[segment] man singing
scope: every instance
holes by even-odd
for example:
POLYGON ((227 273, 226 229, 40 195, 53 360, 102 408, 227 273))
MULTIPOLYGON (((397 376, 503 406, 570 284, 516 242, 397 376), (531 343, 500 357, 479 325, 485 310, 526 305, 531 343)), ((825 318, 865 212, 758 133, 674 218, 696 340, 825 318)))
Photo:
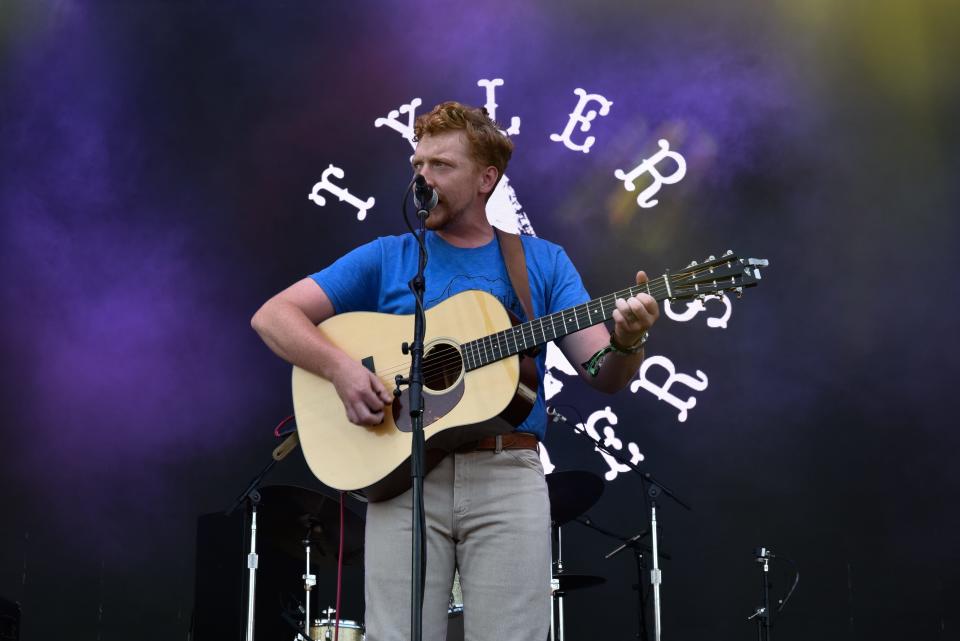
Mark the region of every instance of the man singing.
MULTIPOLYGON (((423 640, 444 641, 448 601, 455 569, 459 569, 464 602, 465 637, 469 641, 541 641, 547 637, 550 621, 550 521, 547 488, 537 448, 547 429, 542 381, 533 411, 514 433, 470 443, 445 456, 424 478, 427 560, 423 616, 423 640)), ((424 303, 427 309, 467 289, 487 291, 518 317, 528 321, 510 279, 496 235, 486 216, 486 203, 505 170, 514 146, 483 110, 448 101, 416 119, 413 167, 439 195, 439 202, 426 220, 428 257, 424 303)), ((417 239, 408 234, 379 238, 353 250, 323 270, 299 281, 268 300, 251 320, 254 328, 276 355, 333 383, 350 421, 361 429, 382 423, 393 397, 383 380, 323 337, 315 325, 337 313, 362 311, 412 315, 416 303, 406 284, 417 271, 417 239)), ((405 641, 410 623, 411 491, 367 506, 365 553, 366 632, 368 641, 405 641)), ((659 316, 658 304, 650 295, 642 294, 615 303, 613 332, 600 323, 558 339, 558 346, 590 386, 612 394, 626 385, 642 363, 647 332, 659 316), (600 369, 584 367, 591 359, 600 369)), ((590 300, 579 275, 561 246, 526 235, 522 239, 534 317, 548 315, 590 300)), ((535 358, 541 382, 545 371, 545 349, 535 358)), ((636 273, 637 284, 647 281, 644 271, 636 273)))

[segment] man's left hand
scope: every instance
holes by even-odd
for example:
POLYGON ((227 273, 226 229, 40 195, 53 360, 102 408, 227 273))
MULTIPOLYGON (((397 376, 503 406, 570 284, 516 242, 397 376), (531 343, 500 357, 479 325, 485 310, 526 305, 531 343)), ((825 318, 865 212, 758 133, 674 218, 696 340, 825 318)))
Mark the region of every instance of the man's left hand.
MULTIPOLYGON (((615 322, 614 332, 617 343, 622 346, 628 348, 635 345, 642 339, 644 332, 648 331, 659 317, 659 305, 653 297, 645 293, 639 293, 626 299, 617 299, 615 303, 617 308, 612 315, 615 322)), ((636 283, 639 285, 648 282, 648 277, 644 271, 639 271, 636 276, 636 283)))

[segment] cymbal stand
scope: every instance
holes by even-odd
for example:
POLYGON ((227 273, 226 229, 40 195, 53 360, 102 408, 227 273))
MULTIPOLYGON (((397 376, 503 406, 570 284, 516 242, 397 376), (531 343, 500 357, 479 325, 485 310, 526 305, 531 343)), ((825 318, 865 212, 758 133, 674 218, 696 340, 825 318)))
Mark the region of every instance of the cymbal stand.
POLYGON ((553 570, 550 577, 551 595, 551 614, 550 641, 563 641, 565 637, 563 603, 564 594, 560 589, 560 576, 563 572, 561 526, 554 524, 553 529, 557 551, 557 559, 553 564, 553 570))
MULTIPOLYGON (((305 609, 303 629, 309 631, 312 622, 311 615, 311 606, 310 597, 313 587, 317 585, 316 576, 311 571, 311 553, 312 541, 310 536, 312 529, 312 524, 307 528, 307 532, 302 542, 305 552, 305 572, 303 576, 305 593, 304 605, 305 609)), ((298 636, 303 636, 302 632, 298 630, 298 636)), ((308 641, 310 637, 304 637, 308 641)))
POLYGON ((661 611, 660 592, 661 574, 658 561, 658 537, 656 513, 656 498, 660 492, 660 488, 652 483, 648 491, 650 500, 652 556, 651 583, 653 588, 654 600, 654 619, 655 641, 661 641, 661 611))

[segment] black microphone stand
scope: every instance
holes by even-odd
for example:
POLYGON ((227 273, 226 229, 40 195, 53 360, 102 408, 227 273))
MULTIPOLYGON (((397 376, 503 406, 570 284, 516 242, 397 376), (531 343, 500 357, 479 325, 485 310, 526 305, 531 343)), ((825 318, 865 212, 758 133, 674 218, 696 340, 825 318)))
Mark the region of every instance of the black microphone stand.
POLYGON ((425 516, 423 500, 424 454, 423 409, 424 405, 422 364, 424 349, 425 325, 425 312, 423 306, 423 297, 425 290, 425 271, 427 260, 425 241, 425 222, 430 211, 418 203, 419 228, 417 237, 419 249, 418 272, 408 284, 415 297, 414 334, 412 344, 402 344, 402 351, 411 355, 410 376, 405 380, 398 375, 396 379, 397 391, 401 385, 408 385, 412 433, 411 464, 412 492, 412 555, 411 610, 411 641, 422 641, 422 613, 424 593, 426 556, 425 535, 425 516))
POLYGON ((755 557, 757 562, 762 564, 761 579, 761 605, 757 608, 755 612, 748 620, 752 618, 757 618, 758 637, 759 641, 771 641, 771 629, 773 622, 773 613, 770 607, 770 599, 769 592, 771 585, 769 571, 769 563, 772 556, 767 549, 763 547, 755 548, 755 557))
MULTIPOLYGON (((604 535, 617 540, 622 543, 604 556, 605 560, 612 558, 629 547, 634 555, 637 573, 637 583, 633 586, 637 594, 637 632, 635 636, 643 641, 649 641, 645 611, 646 603, 646 598, 643 591, 643 578, 646 567, 644 559, 644 551, 650 552, 652 548, 639 542, 650 532, 646 529, 631 537, 626 537, 608 530, 597 525, 587 516, 575 519, 579 523, 604 535)), ((669 560, 671 555, 660 552, 659 557, 669 560)))
MULTIPOLYGON (((661 621, 660 592, 661 574, 658 561, 658 546, 657 509, 656 498, 662 492, 688 511, 692 511, 692 507, 681 499, 671 490, 648 472, 642 471, 625 456, 605 448, 601 440, 592 438, 583 427, 575 426, 574 434, 586 434, 596 449, 606 453, 619 462, 627 466, 641 477, 641 485, 650 499, 650 526, 652 546, 652 566, 650 573, 654 596, 654 641, 661 641, 661 621)), ((557 411, 548 409, 548 414, 553 417, 554 422, 560 422, 569 423, 568 419, 557 411)))

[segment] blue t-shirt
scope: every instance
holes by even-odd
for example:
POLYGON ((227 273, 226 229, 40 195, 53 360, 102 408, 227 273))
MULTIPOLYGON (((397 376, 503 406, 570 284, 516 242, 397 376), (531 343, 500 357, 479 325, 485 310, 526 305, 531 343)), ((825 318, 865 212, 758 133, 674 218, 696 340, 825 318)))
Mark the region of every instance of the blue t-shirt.
MULTIPOLYGON (((418 261, 417 241, 410 233, 400 236, 381 237, 350 252, 325 269, 310 276, 329 297, 336 313, 366 311, 396 314, 413 314, 415 305, 407 283, 416 274, 418 261)), ((483 290, 493 295, 519 319, 528 320, 514 291, 496 237, 488 244, 475 248, 457 248, 429 230, 426 236, 428 256, 424 302, 426 310, 458 293, 469 290, 483 290)), ((590 299, 579 275, 563 249, 556 244, 531 236, 522 236, 534 315, 539 318, 585 302, 590 299)), ((531 413, 517 431, 529 432, 544 440, 546 424, 544 396, 545 348, 536 359, 539 380, 538 399, 531 413)))

